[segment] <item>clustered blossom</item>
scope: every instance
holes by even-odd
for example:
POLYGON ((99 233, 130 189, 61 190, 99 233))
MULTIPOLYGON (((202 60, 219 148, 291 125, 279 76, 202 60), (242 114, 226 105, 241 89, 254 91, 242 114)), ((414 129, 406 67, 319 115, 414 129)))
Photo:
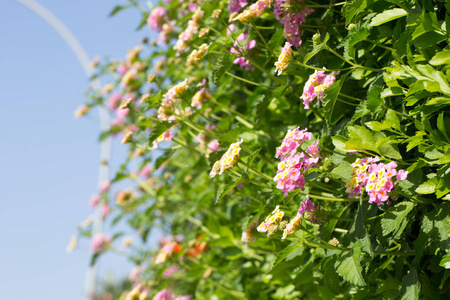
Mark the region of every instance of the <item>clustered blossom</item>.
POLYGON ((222 156, 220 160, 215 162, 213 166, 212 170, 208 176, 213 177, 217 175, 221 175, 225 170, 230 168, 234 166, 234 164, 238 161, 239 157, 240 150, 241 150, 240 146, 243 141, 243 139, 239 140, 241 141, 231 144, 230 146, 226 153, 222 156))
POLYGON ((150 13, 147 20, 147 23, 150 28, 157 31, 161 31, 163 29, 163 25, 168 21, 167 13, 167 9, 164 8, 160 6, 156 6, 150 13))
POLYGON ((90 107, 84 104, 82 105, 78 108, 77 109, 74 113, 75 118, 79 118, 83 116, 89 112, 90 108, 90 107))
POLYGON ((153 141, 152 147, 153 149, 157 149, 158 148, 158 144, 164 141, 171 142, 174 135, 173 134, 169 129, 160 135, 157 139, 153 141))
POLYGON ((320 150, 318 146, 318 141, 314 142, 307 148, 305 152, 297 153, 298 148, 302 145, 303 142, 311 139, 311 133, 307 132, 307 128, 301 130, 297 127, 296 129, 288 131, 280 147, 277 147, 276 158, 280 157, 277 174, 274 179, 277 183, 277 188, 283 190, 286 197, 289 191, 292 191, 297 188, 303 189, 305 182, 304 174, 307 170, 316 166, 320 159, 320 150))
POLYGON ((389 193, 395 189, 395 186, 398 182, 407 178, 408 171, 400 170, 397 173, 397 164, 392 161, 387 164, 379 163, 379 157, 371 157, 367 158, 358 159, 352 164, 353 172, 352 181, 347 183, 347 188, 346 192, 350 194, 350 198, 362 193, 361 187, 364 187, 369 196, 369 203, 375 203, 380 206, 384 202, 388 201, 389 197, 389 193))
POLYGON ((230 14, 234 13, 238 13, 239 12, 248 4, 247 0, 230 0, 229 5, 229 10, 230 14))
POLYGON ((151 292, 149 288, 145 287, 140 283, 136 283, 131 291, 126 294, 125 299, 126 300, 142 300, 147 299, 151 292))
POLYGON ((287 41, 282 49, 281 53, 278 58, 277 62, 275 62, 276 69, 274 70, 276 71, 278 76, 282 74, 283 71, 287 68, 292 57, 292 51, 291 47, 292 45, 288 42, 287 41))
POLYGON ((160 291, 153 297, 153 300, 188 300, 192 298, 192 296, 190 295, 183 295, 177 296, 166 289, 164 289, 160 291))
POLYGON ((274 13, 277 19, 280 23, 284 25, 284 35, 288 42, 292 44, 294 47, 298 48, 302 42, 301 38, 302 32, 298 26, 305 22, 305 17, 315 11, 310 8, 305 8, 295 7, 295 3, 302 3, 304 0, 275 0, 274 8, 275 7, 274 13))
POLYGON ((276 206, 276 207, 272 213, 266 217, 266 219, 257 227, 257 231, 260 232, 268 232, 268 236, 272 235, 276 230, 279 226, 282 220, 285 213, 279 209, 279 206, 276 206))
POLYGON ((182 247, 181 245, 174 241, 165 241, 160 251, 155 258, 155 264, 160 264, 164 262, 173 254, 175 254, 181 251, 182 247))
POLYGON ((309 197, 307 194, 306 199, 306 200, 301 202, 300 204, 300 208, 298 210, 298 215, 302 215, 306 213, 309 217, 310 221, 315 224, 326 219, 326 212, 317 204, 310 201, 309 197))
POLYGON ((203 18, 203 12, 199 7, 194 13, 192 17, 188 22, 188 26, 185 31, 184 31, 180 34, 176 43, 174 47, 173 48, 177 51, 177 55, 178 54, 187 50, 188 48, 188 43, 198 31, 200 27, 199 21, 203 18))
POLYGON ((287 225, 286 223, 285 229, 284 227, 282 239, 285 239, 287 236, 292 234, 296 232, 298 229, 302 221, 302 219, 301 214, 297 214, 294 218, 293 217, 287 225))
POLYGON ((322 100, 323 96, 323 91, 329 87, 335 82, 336 76, 339 72, 334 72, 327 74, 323 71, 317 71, 316 69, 315 73, 311 74, 309 78, 304 87, 303 93, 301 97, 300 97, 303 101, 306 110, 310 108, 310 104, 314 99, 318 98, 318 103, 322 100))
POLYGON ((94 253, 102 252, 108 249, 112 240, 112 238, 103 234, 99 233, 101 234, 98 234, 92 239, 91 248, 94 253))
POLYGON ((256 45, 256 40, 247 40, 244 51, 244 47, 239 46, 239 44, 248 39, 249 36, 248 33, 241 33, 237 38, 233 45, 234 46, 230 49, 230 53, 238 54, 236 58, 233 62, 233 64, 237 64, 241 67, 245 68, 245 70, 249 70, 251 68, 251 64, 248 59, 241 55, 246 50, 249 51, 247 50, 253 49, 256 45))
POLYGON ((270 7, 273 1, 274 0, 258 0, 257 2, 253 4, 246 10, 245 10, 241 13, 235 17, 234 17, 232 21, 248 22, 253 20, 259 17, 264 12, 266 8, 270 7))
POLYGON ((171 88, 163 95, 163 99, 161 105, 158 110, 157 118, 164 121, 173 121, 177 118, 172 114, 183 115, 189 114, 189 110, 184 111, 184 112, 180 110, 179 105, 181 101, 180 97, 183 95, 187 87, 187 80, 185 80, 171 88))
POLYGON ((116 200, 117 205, 122 206, 129 204, 135 200, 136 198, 134 194, 131 190, 122 190, 117 193, 116 200))
POLYGON ((207 50, 208 52, 209 47, 210 46, 205 43, 203 43, 199 48, 198 50, 194 49, 189 55, 187 59, 186 65, 191 65, 201 60, 206 52, 207 50))

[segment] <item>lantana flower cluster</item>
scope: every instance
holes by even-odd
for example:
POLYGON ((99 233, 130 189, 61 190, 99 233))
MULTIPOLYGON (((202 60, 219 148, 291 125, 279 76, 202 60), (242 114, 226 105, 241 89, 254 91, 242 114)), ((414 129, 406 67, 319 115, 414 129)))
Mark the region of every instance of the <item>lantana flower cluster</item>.
POLYGON ((157 114, 158 119, 165 121, 173 121, 177 118, 172 114, 183 115, 189 114, 188 108, 184 112, 180 110, 179 105, 181 101, 180 97, 184 94, 185 91, 188 86, 187 84, 187 80, 183 80, 185 81, 181 82, 168 90, 163 96, 164 97, 161 104, 160 108, 158 110, 158 116, 157 114))
POLYGON ((286 197, 289 191, 292 191, 297 188, 303 189, 305 182, 304 174, 307 170, 316 166, 320 159, 320 150, 318 146, 318 141, 314 142, 307 148, 305 152, 297 153, 298 148, 302 145, 303 142, 311 139, 311 133, 307 132, 307 128, 301 131, 298 127, 293 130, 288 130, 288 131, 280 147, 277 147, 276 158, 280 158, 277 174, 274 179, 277 183, 277 188, 283 190, 286 197))
POLYGON ((234 46, 230 49, 230 53, 237 54, 236 58, 233 62, 233 64, 237 64, 241 67, 246 69, 244 70, 250 70, 252 66, 249 60, 243 56, 242 57, 242 53, 254 48, 256 45, 256 40, 248 40, 245 44, 245 51, 244 48, 238 45, 243 43, 242 42, 246 41, 249 37, 248 33, 244 32, 246 33, 241 33, 237 38, 233 45, 234 46))
POLYGON ((335 82, 338 72, 332 72, 329 74, 325 74, 325 72, 316 70, 313 74, 311 74, 309 78, 304 87, 303 93, 301 97, 300 97, 303 101, 304 106, 305 110, 310 108, 310 104, 314 99, 318 98, 318 104, 322 100, 323 96, 323 91, 329 87, 335 82))
POLYGON ((226 153, 222 156, 220 160, 215 162, 213 166, 212 170, 209 175, 210 177, 214 177, 217 175, 221 175, 225 170, 230 168, 234 166, 234 164, 238 161, 240 153, 241 148, 240 146, 243 141, 243 139, 239 140, 241 141, 231 144, 230 146, 226 153))
POLYGON ((136 283, 133 287, 131 291, 127 292, 124 299, 127 300, 143 300, 147 299, 151 292, 149 288, 142 285, 142 283, 136 283))
POLYGON ((392 161, 387 164, 381 163, 377 163, 380 161, 378 157, 357 159, 352 165, 353 172, 352 181, 347 183, 347 188, 346 192, 350 194, 350 198, 362 193, 361 187, 364 187, 369 197, 369 203, 375 203, 379 205, 389 200, 389 193, 395 189, 395 186, 398 182, 407 178, 408 171, 400 170, 397 173, 397 164, 392 161))
POLYGON ((167 261, 168 258, 174 254, 176 254, 181 251, 182 247, 182 246, 175 241, 165 241, 161 249, 155 258, 155 264, 160 264, 166 261, 167 261))
POLYGON ((210 46, 205 43, 204 43, 197 49, 199 50, 194 49, 188 56, 186 65, 188 66, 200 61, 203 57, 206 52, 208 51, 209 47, 210 46))
POLYGON ((248 22, 253 20, 259 17, 265 10, 265 9, 270 7, 273 1, 274 0, 258 0, 257 2, 253 4, 246 10, 245 10, 232 19, 232 21, 248 22))
POLYGON ((282 220, 285 213, 284 212, 280 210, 279 206, 276 206, 272 213, 266 217, 266 219, 257 227, 257 231, 260 232, 268 232, 268 236, 272 235, 278 228, 282 220))
POLYGON ((127 190, 123 190, 118 192, 116 197, 116 201, 117 205, 122 206, 124 206, 133 202, 134 200, 135 202, 136 197, 133 192, 132 190, 128 189, 127 190))
POLYGON ((304 0, 275 0, 274 9, 275 16, 280 23, 284 25, 284 35, 288 42, 297 48, 302 44, 301 36, 302 32, 299 27, 305 20, 306 16, 311 14, 314 10, 310 8, 304 8, 296 7, 295 3, 302 3, 304 0))
POLYGON ((282 74, 283 71, 287 68, 292 57, 292 51, 291 47, 292 45, 288 42, 287 41, 282 49, 281 53, 278 58, 278 59, 275 63, 276 68, 275 71, 276 71, 278 76, 282 74))
POLYGON ((237 13, 241 11, 241 9, 245 7, 248 3, 248 1, 246 0, 230 0, 229 3, 229 10, 230 14, 237 13))
POLYGON ((177 55, 178 54, 185 51, 189 49, 188 43, 194 36, 198 31, 200 27, 199 21, 203 18, 203 12, 199 7, 194 13, 191 19, 191 20, 188 21, 188 25, 186 29, 180 34, 176 43, 174 47, 173 48, 177 51, 177 55))
POLYGON ((102 252, 107 250, 109 248, 112 241, 112 237, 108 236, 104 234, 100 233, 93 237, 91 244, 91 248, 94 253, 102 252))

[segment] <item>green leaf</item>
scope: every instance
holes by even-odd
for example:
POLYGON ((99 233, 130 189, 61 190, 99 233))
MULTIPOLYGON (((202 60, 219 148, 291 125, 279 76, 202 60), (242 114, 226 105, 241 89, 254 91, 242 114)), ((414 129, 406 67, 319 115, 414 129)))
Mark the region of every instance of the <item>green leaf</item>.
POLYGON ((337 167, 332 170, 331 174, 333 174, 342 179, 345 181, 351 181, 353 173, 353 171, 352 167, 350 163, 345 161, 342 161, 337 167))
MULTIPOLYGON (((252 163, 257 156, 261 150, 263 148, 260 148, 256 150, 248 156, 247 155, 245 163, 249 166, 251 166, 252 163)), ((248 168, 246 166, 245 171, 246 173, 248 168)))
POLYGON ((143 13, 142 19, 141 19, 139 24, 137 28, 136 27, 136 31, 141 29, 147 24, 147 20, 149 15, 149 13, 143 13))
POLYGON ((445 64, 450 64, 450 50, 443 50, 445 51, 438 52, 429 62, 430 64, 435 66, 445 64))
POLYGON ((353 20, 357 18, 359 14, 363 12, 367 6, 368 1, 364 0, 355 0, 346 4, 344 13, 346 21, 346 25, 350 24, 353 20))
POLYGON ((395 9, 386 10, 379 14, 374 17, 371 21, 370 26, 378 26, 393 20, 403 17, 407 15, 407 13, 404 9, 398 8, 393 8, 395 9))
POLYGON ((213 82, 215 85, 219 85, 220 80, 228 69, 230 65, 229 55, 228 54, 224 54, 218 58, 212 69, 212 74, 213 82))
POLYGON ((237 142, 240 131, 241 130, 237 128, 233 128, 235 129, 230 130, 223 134, 219 137, 219 144, 222 146, 233 143, 237 142))
POLYGON ((370 237, 364 224, 364 219, 365 209, 368 205, 368 203, 364 203, 359 206, 354 219, 352 223, 348 232, 350 239, 355 242, 360 240, 361 244, 361 249, 373 257, 373 252, 370 237))
POLYGON ((298 245, 300 244, 293 243, 291 244, 279 252, 277 254, 274 261, 273 260, 272 264, 267 273, 269 273, 280 263, 292 252, 302 246, 298 245))
POLYGON ((378 108, 379 106, 383 104, 383 101, 380 95, 383 90, 384 89, 380 86, 378 85, 374 85, 370 87, 370 88, 367 95, 367 102, 366 106, 371 112, 375 112, 378 108))
POLYGON ((304 60, 303 63, 305 64, 313 57, 322 50, 324 49, 326 44, 330 37, 329 33, 326 33, 326 35, 324 41, 318 45, 313 45, 313 50, 309 52, 304 56, 304 60))
POLYGON ((282 43, 284 40, 283 30, 279 29, 280 30, 276 30, 274 34, 273 34, 271 38, 268 42, 268 46, 274 51, 276 51, 278 47, 279 47, 283 44, 282 43))
POLYGON ((388 109, 385 122, 388 124, 393 128, 398 130, 399 131, 401 130, 400 125, 400 121, 395 111, 391 109, 388 109))
POLYGON ((361 259, 361 241, 357 241, 349 252, 339 258, 335 265, 336 272, 347 281, 353 284, 360 286, 365 286, 366 284, 363 278, 362 273, 362 268, 360 263, 361 259))
POLYGON ((122 10, 130 7, 131 5, 122 6, 118 5, 116 6, 115 6, 113 10, 110 12, 109 17, 112 17, 113 16, 122 10))
POLYGON ((450 254, 446 254, 446 256, 445 254, 442 260, 441 260, 439 265, 444 268, 446 269, 450 269, 450 254))
MULTIPOLYGON (((381 221, 382 232, 384 236, 392 232, 397 229, 397 231, 401 230, 400 224, 401 224, 411 210, 414 208, 415 204, 412 202, 401 202, 388 210, 383 217, 381 221)), ((401 233, 396 232, 397 235, 401 233)))
POLYGON ((216 196, 215 203, 217 203, 229 192, 240 183, 243 181, 241 180, 237 180, 234 182, 229 184, 221 185, 217 191, 216 196))
POLYGON ((436 188, 437 181, 436 178, 433 178, 421 184, 415 191, 420 194, 432 194, 435 192, 436 188))
POLYGON ((363 127, 355 125, 356 126, 349 126, 348 128, 349 134, 352 139, 359 140, 361 143, 362 147, 366 149, 375 151, 376 150, 374 138, 369 130, 363 127))
POLYGON ((153 141, 154 141, 162 134, 167 131, 170 127, 174 125, 173 123, 165 122, 158 122, 153 126, 149 136, 149 142, 148 140, 149 146, 152 146, 153 141))
POLYGON ((419 281, 418 280, 417 272, 413 267, 403 278, 401 292, 402 296, 399 300, 410 300, 419 299, 420 285, 419 281))
POLYGON ((94 266, 97 260, 102 253, 103 252, 97 252, 93 254, 90 261, 90 266, 94 266))
POLYGON ((331 126, 335 124, 346 114, 347 110, 347 106, 340 103, 340 105, 336 106, 336 102, 344 82, 348 73, 343 76, 340 80, 336 81, 333 85, 327 88, 324 92, 322 103, 324 110, 324 116, 326 121, 329 126, 331 126))

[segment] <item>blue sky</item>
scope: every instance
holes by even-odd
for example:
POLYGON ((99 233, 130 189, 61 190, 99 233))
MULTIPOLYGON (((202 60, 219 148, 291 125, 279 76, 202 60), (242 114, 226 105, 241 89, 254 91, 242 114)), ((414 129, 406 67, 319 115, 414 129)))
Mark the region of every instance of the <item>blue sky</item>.
MULTIPOLYGON (((89 198, 97 189, 97 182, 100 146, 97 142, 99 127, 97 112, 91 113, 88 119, 75 120, 72 113, 84 100, 83 92, 88 82, 85 73, 75 56, 59 35, 44 21, 20 4, 12 0, 1 0, 0 5, 0 36, 1 40, 0 53, 0 222, 0 280, 1 298, 10 300, 21 299, 82 299, 86 269, 88 264, 88 244, 86 240, 70 255, 65 253, 65 248, 79 223, 93 212, 88 205, 89 198)), ((114 5, 124 3, 124 0, 104 1, 80 0, 75 1, 41 0, 38 2, 49 10, 67 26, 81 43, 91 58, 97 55, 118 58, 124 57, 127 51, 151 32, 146 28, 136 33, 135 29, 140 21, 140 13, 133 9, 127 10, 112 18, 107 18, 114 5)), ((100 274, 112 272, 117 276, 125 275, 130 266, 122 259, 111 255, 100 260, 100 274)), ((115 144, 113 164, 120 162, 120 145, 115 144)))

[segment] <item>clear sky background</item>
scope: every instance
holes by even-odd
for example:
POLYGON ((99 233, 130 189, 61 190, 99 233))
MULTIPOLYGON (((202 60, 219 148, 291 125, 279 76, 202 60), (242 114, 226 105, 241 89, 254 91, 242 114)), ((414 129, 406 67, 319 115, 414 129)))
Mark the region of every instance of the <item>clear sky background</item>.
MULTIPOLYGON (((65 249, 78 224, 93 212, 88 205, 89 198, 97 189, 97 182, 100 146, 97 142, 99 132, 98 111, 92 111, 88 119, 75 120, 72 113, 84 100, 83 92, 88 83, 85 73, 75 56, 62 38, 42 19, 14 0, 0 0, 0 195, 0 299, 69 300, 82 299, 85 277, 89 259, 89 244, 86 239, 72 254, 66 254, 65 249)), ((134 31, 140 21, 140 13, 134 9, 125 10, 111 19, 107 16, 115 5, 125 3, 125 0, 39 0, 38 2, 49 10, 67 26, 81 43, 90 57, 108 55, 113 58, 124 58, 127 50, 151 33, 147 27, 138 32, 134 31)), ((111 255, 100 259, 100 274, 112 273, 119 277, 126 275, 130 267, 123 259, 111 255)), ((120 145, 115 144, 113 153, 117 164, 120 160, 120 145)))

